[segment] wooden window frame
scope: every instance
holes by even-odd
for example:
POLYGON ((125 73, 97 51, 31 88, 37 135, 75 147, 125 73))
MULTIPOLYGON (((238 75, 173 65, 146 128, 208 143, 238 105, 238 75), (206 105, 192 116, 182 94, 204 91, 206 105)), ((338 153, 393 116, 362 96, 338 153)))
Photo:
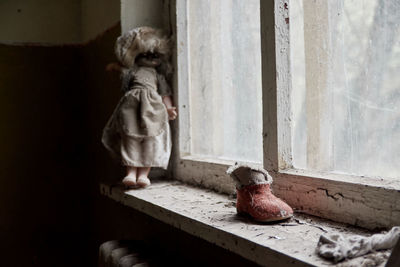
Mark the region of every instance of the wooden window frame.
MULTIPOLYGON (((274 178, 273 186, 275 194, 283 198, 297 211, 333 220, 371 229, 394 226, 400 222, 400 179, 385 179, 299 170, 294 169, 292 163, 292 151, 291 128, 292 115, 290 107, 291 99, 290 46, 289 31, 290 25, 289 16, 290 2, 286 0, 260 1, 263 111, 263 165, 274 178)), ((185 0, 173 0, 174 14, 176 44, 176 71, 175 88, 177 93, 175 97, 180 111, 174 142, 177 151, 174 155, 172 169, 173 177, 186 182, 199 185, 229 194, 234 193, 234 183, 226 173, 226 169, 234 162, 205 159, 199 159, 190 155, 190 134, 188 130, 190 126, 189 85, 190 75, 187 71, 190 60, 188 51, 189 43, 187 31, 187 18, 181 15, 187 8, 185 0)))

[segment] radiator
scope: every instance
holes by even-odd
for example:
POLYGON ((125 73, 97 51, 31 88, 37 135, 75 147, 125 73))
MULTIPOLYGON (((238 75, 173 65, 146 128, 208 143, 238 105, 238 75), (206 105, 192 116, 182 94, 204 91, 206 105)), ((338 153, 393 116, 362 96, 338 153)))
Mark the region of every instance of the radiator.
POLYGON ((144 243, 139 241, 119 240, 111 240, 113 241, 108 241, 102 244, 99 249, 99 267, 133 267, 131 266, 139 267, 156 266, 160 266, 155 261, 151 259, 149 254, 145 251, 149 251, 146 247, 144 243))

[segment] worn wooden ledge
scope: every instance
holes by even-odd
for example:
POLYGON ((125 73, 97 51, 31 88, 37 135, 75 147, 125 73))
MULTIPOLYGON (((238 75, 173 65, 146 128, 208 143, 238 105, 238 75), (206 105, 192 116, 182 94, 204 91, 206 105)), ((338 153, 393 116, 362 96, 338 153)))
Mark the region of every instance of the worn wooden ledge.
POLYGON ((382 228, 390 229, 391 227, 399 225, 400 219, 400 179, 378 178, 374 178, 341 174, 311 172, 303 170, 285 170, 273 175, 274 179, 273 187, 276 194, 284 199, 293 207, 303 211, 305 213, 337 221, 372 230, 382 228))
MULTIPOLYGON (((333 266, 330 262, 323 260, 316 255, 315 250, 320 235, 325 233, 358 234, 370 234, 365 231, 301 214, 296 214, 294 218, 289 221, 272 224, 258 224, 236 215, 235 203, 233 198, 207 190, 186 185, 176 181, 159 181, 152 184, 149 188, 138 190, 126 190, 121 186, 116 186, 101 184, 100 189, 102 194, 118 202, 135 209, 195 236, 206 240, 264 266, 333 266)), ((384 254, 386 260, 390 252, 376 252, 384 254)))

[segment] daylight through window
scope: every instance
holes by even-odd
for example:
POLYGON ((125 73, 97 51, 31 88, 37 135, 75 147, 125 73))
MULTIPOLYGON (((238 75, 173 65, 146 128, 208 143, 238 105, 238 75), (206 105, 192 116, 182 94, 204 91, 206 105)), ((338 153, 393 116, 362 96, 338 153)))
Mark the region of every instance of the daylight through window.
POLYGON ((293 144, 293 159, 294 167, 311 170, 327 171, 369 176, 400 177, 398 162, 400 158, 400 14, 400 2, 396 0, 377 1, 308 1, 296 0, 290 2, 290 32, 293 102, 292 100, 293 122, 292 134, 293 144))
POLYGON ((187 72, 188 88, 189 123, 180 127, 191 127, 187 132, 190 137, 190 148, 187 154, 201 158, 235 160, 262 163, 262 131, 261 78, 260 20, 259 0, 244 1, 240 0, 224 0, 222 1, 187 1, 188 53, 188 68, 187 72))

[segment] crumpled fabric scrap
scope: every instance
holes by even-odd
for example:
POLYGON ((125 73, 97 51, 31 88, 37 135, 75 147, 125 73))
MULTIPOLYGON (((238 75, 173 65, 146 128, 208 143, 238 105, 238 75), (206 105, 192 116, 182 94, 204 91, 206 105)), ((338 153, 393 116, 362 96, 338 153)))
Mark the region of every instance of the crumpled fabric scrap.
POLYGON ((317 253, 322 257, 330 260, 336 263, 347 258, 353 258, 367 254, 374 251, 394 248, 400 237, 400 226, 396 226, 386 233, 377 234, 367 237, 355 235, 346 237, 340 234, 327 234, 321 235, 317 247, 317 253))

